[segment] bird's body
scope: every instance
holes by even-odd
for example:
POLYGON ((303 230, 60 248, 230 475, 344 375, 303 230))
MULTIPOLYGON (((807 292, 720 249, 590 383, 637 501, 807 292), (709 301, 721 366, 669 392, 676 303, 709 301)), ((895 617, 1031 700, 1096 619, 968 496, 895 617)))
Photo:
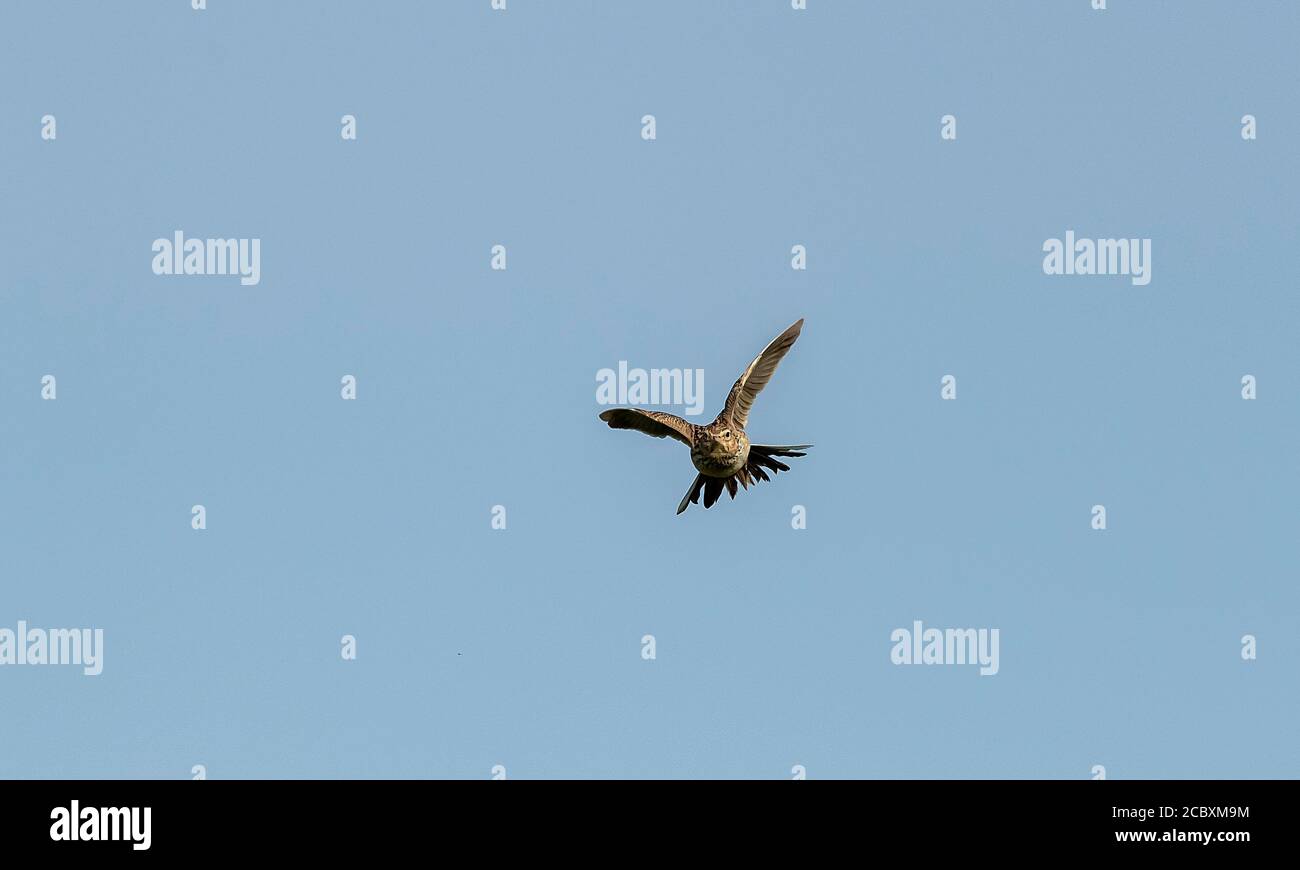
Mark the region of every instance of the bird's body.
POLYGON ((634 429, 656 437, 673 437, 690 447, 692 463, 699 473, 679 505, 677 513, 682 513, 690 503, 698 503, 702 491, 706 510, 716 502, 725 488, 734 500, 738 484, 747 489, 750 483, 769 480, 768 472, 789 471, 789 466, 771 457, 799 457, 810 445, 768 446, 751 444, 745 430, 753 400, 766 384, 781 359, 797 339, 803 324, 802 318, 772 341, 736 381, 721 412, 712 423, 701 427, 672 414, 628 408, 611 409, 598 415, 612 428, 634 429))
POLYGON ((721 417, 708 426, 693 426, 691 453, 692 462, 699 472, 711 477, 727 478, 733 475, 746 464, 750 447, 748 438, 743 430, 731 431, 728 424, 721 417))

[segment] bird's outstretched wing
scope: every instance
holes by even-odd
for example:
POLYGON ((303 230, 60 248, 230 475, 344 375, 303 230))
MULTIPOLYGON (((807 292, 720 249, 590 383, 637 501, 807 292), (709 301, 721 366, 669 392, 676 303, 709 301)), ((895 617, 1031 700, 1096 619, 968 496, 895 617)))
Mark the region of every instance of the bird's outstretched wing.
POLYGON ((781 360, 798 338, 804 321, 802 317, 778 336, 755 358, 734 385, 728 396, 722 413, 730 418, 732 425, 742 429, 746 427, 749 412, 758 393, 765 387, 781 360))
POLYGON ((602 412, 598 417, 614 429, 633 429, 658 438, 672 437, 691 447, 693 425, 682 418, 666 413, 627 408, 618 408, 602 412))

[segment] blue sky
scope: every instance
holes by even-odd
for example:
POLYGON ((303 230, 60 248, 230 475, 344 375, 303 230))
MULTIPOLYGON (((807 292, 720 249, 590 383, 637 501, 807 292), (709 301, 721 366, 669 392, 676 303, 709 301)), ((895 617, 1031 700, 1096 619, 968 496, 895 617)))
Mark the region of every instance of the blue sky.
POLYGON ((0 667, 5 723, 0 776, 185 777, 200 763, 211 777, 485 777, 500 763, 511 778, 615 776, 838 777, 1089 777, 1097 764, 1111 777, 1297 776, 1297 453, 1297 8, 1290 4, 1021 2, 811 3, 509 2, 275 4, 213 0, 199 13, 182 3, 6 5, 0 17, 0 251, 0 625, 103 628, 105 669, 0 667), (684 446, 603 427, 595 373, 618 364, 705 370, 705 422, 754 353, 799 316, 806 329, 750 415, 755 442, 816 444, 792 471, 707 511, 673 512, 694 474, 684 446), (261 238, 261 282, 153 275, 151 242, 180 230, 193 237, 261 238), (920 619, 926 626, 999 628, 1000 672, 890 664, 890 632, 920 619), (1153 281, 1043 274, 1042 243, 1065 235, 1152 239, 1153 281), (793 244, 808 247, 808 270, 789 268, 793 244), (508 247, 508 269, 489 269, 492 245, 508 247), (339 399, 342 375, 357 376, 358 399, 339 399), (40 400, 44 374, 57 375, 58 400, 40 400), (1107 530, 1089 528, 1094 503, 1108 507, 1107 530), (340 139, 341 115, 356 115, 357 140, 340 139), (952 113, 959 137, 941 141, 939 117, 952 113), (1242 375, 1257 377, 1258 400, 1241 400, 1242 375), (207 507, 207 529, 190 529, 191 505, 207 507), (1258 638, 1258 659, 1242 661, 1242 635, 1258 638), (957 401, 939 399, 945 374, 957 377, 957 401), (44 114, 57 116, 57 140, 39 137, 44 114), (1257 116, 1258 139, 1240 137, 1245 113, 1257 116), (355 661, 340 658, 342 635, 358 639, 355 661), (807 529, 791 529, 791 506, 807 508, 807 529), (640 138, 644 114, 656 115, 657 139, 640 138))

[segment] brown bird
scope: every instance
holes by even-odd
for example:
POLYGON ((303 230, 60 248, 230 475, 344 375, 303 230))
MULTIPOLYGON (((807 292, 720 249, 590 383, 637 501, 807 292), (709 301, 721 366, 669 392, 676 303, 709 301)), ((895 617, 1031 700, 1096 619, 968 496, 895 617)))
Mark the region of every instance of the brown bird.
POLYGON ((749 484, 770 480, 767 472, 789 471, 790 467, 772 457, 802 457, 811 445, 774 446, 751 444, 745 432, 750 410, 757 395, 767 384, 781 360, 799 336, 803 323, 801 318, 775 338, 751 363, 734 384, 718 417, 707 426, 698 426, 672 414, 629 408, 609 409, 598 416, 614 429, 634 429, 657 438, 673 437, 690 447, 692 462, 699 472, 677 509, 678 514, 685 511, 689 503, 698 503, 703 489, 705 510, 719 499, 724 487, 734 500, 738 484, 747 490, 749 484))

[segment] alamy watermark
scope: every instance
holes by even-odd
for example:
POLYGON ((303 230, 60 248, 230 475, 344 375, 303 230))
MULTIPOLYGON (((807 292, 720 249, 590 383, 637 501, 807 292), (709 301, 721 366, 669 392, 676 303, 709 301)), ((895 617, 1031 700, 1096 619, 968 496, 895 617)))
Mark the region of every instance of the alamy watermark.
POLYGON ((223 275, 240 276, 240 283, 245 286, 254 286, 260 282, 260 238, 246 239, 213 239, 185 238, 182 230, 176 230, 172 238, 157 238, 151 247, 155 255, 152 262, 152 270, 155 275, 214 276, 223 275))
POLYGON ((85 675, 98 676, 103 670, 104 629, 29 628, 25 620, 19 620, 16 631, 7 627, 0 628, 0 665, 81 665, 85 675))
POLYGON ((79 801, 73 799, 68 807, 56 807, 51 810, 50 838, 54 841, 124 841, 132 843, 133 851, 147 851, 151 845, 151 807, 107 807, 81 806, 79 801))
POLYGON ((889 637, 894 643, 890 656, 895 665, 923 664, 979 665, 981 676, 996 675, 999 670, 999 629, 978 628, 949 629, 925 628, 920 620, 915 620, 911 629, 897 627, 889 637))
POLYGON ((603 405, 682 405, 686 415, 697 415, 703 412, 704 374, 703 369, 655 369, 629 368, 627 361, 619 360, 618 369, 602 368, 596 374, 596 402, 603 405))
POLYGON ((1043 272, 1048 275, 1130 275, 1132 285, 1144 286, 1150 283, 1152 275, 1152 242, 1151 238, 1101 239, 1076 238, 1073 230, 1067 230, 1064 239, 1050 238, 1043 243, 1042 249, 1046 255, 1042 263, 1043 272))

